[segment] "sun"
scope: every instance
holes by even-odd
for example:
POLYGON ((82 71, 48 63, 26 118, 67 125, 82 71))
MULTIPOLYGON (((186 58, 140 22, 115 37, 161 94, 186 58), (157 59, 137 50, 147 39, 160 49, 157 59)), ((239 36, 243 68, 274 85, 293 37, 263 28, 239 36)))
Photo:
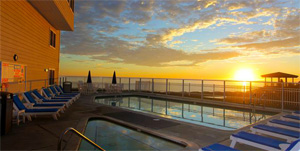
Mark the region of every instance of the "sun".
POLYGON ((255 75, 253 71, 254 70, 248 69, 240 69, 236 71, 234 77, 235 80, 244 81, 254 81, 255 79, 255 75))

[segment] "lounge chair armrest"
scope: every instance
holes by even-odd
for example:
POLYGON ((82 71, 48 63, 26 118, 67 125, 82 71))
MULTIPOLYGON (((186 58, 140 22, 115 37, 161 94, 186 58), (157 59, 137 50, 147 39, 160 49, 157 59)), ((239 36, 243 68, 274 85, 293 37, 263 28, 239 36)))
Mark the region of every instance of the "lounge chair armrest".
POLYGON ((24 103, 24 106, 27 108, 33 108, 34 103, 24 103))
POLYGON ((279 144, 279 147, 282 148, 280 149, 285 151, 290 145, 291 144, 279 144))
POLYGON ((43 99, 37 99, 35 100, 39 103, 43 103, 43 99))

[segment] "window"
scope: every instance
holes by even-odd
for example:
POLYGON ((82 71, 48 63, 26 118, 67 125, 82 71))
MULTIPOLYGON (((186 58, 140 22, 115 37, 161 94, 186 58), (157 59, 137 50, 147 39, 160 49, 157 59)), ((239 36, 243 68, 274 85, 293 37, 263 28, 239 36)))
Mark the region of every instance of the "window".
POLYGON ((50 46, 54 47, 55 49, 56 45, 56 35, 51 29, 50 32, 50 46))

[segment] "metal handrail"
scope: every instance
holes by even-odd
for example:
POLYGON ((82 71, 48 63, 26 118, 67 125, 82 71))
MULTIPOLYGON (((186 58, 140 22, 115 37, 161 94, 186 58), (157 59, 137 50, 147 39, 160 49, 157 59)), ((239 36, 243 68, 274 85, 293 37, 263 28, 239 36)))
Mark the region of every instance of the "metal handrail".
POLYGON ((78 136, 84 139, 89 143, 95 147, 102 151, 106 151, 94 142, 81 133, 75 129, 71 127, 67 127, 69 128, 65 129, 65 131, 61 134, 59 139, 58 144, 57 150, 60 151, 62 150, 62 145, 61 147, 63 138, 69 131, 73 132, 78 136))

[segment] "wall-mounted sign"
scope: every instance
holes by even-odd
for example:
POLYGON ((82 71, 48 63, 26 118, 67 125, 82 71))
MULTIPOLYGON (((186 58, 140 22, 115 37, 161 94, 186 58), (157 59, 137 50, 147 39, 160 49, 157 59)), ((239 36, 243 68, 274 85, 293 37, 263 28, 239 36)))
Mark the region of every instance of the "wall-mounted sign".
POLYGON ((6 62, 2 62, 1 65, 1 83, 16 82, 20 82, 25 81, 25 69, 24 65, 8 63, 6 62))

